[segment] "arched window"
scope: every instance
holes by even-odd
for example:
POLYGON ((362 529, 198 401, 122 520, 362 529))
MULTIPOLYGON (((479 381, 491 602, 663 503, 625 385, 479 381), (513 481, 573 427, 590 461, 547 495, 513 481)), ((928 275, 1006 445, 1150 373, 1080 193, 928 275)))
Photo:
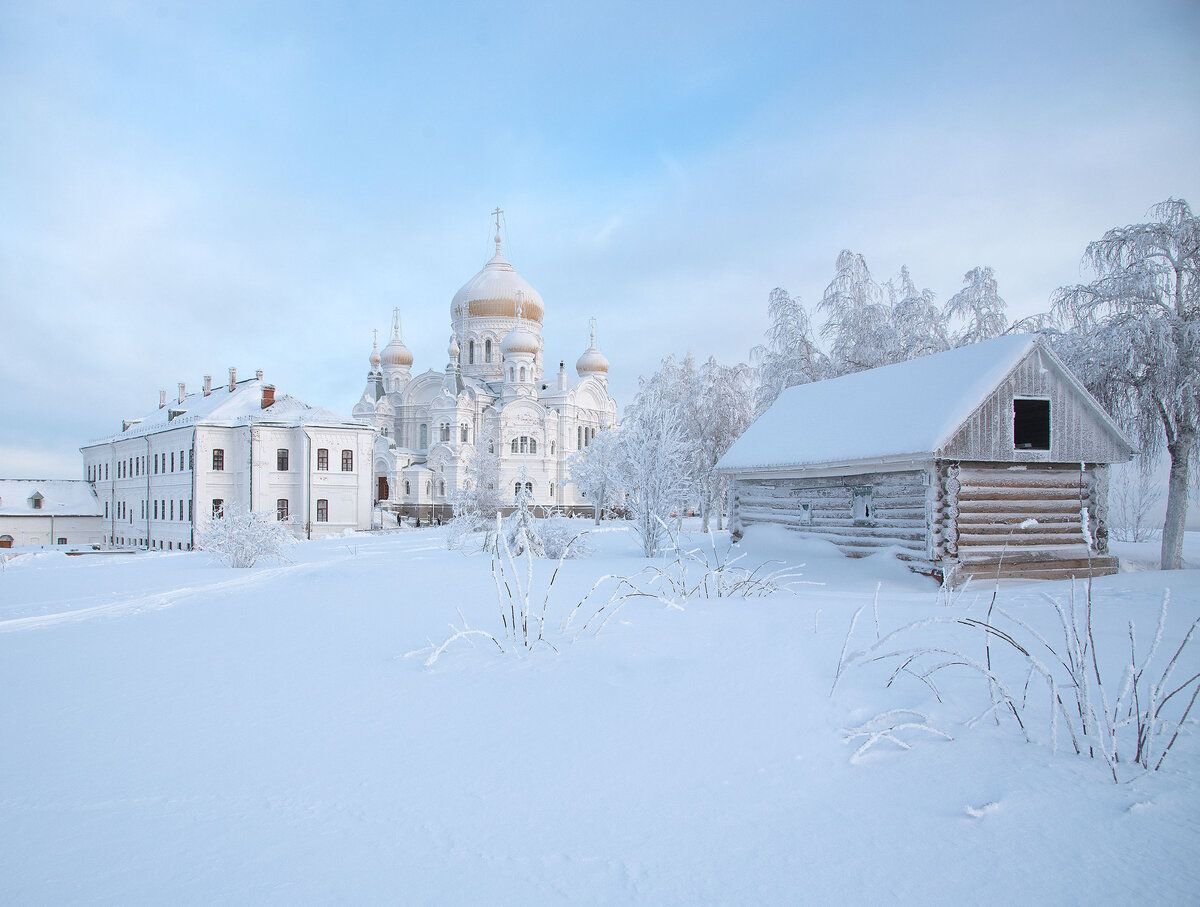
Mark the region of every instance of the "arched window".
POLYGON ((583 445, 583 434, 581 426, 577 426, 577 449, 582 449, 583 445))
POLYGON ((550 445, 550 453, 553 457, 556 451, 556 442, 551 440, 550 445))
POLYGON ((445 497, 445 480, 440 480, 439 483, 439 495, 445 497))
POLYGON ((411 487, 410 483, 407 479, 404 484, 404 492, 406 496, 411 496, 411 487))
POLYGON ((530 495, 534 494, 533 493, 533 482, 526 482, 525 487, 526 492, 530 495))
POLYGON ((468 345, 468 363, 473 365, 475 362, 475 344, 474 340, 469 340, 468 345))
POLYGON ((424 449, 428 447, 428 424, 420 424, 420 448, 424 449))
POLYGON ((484 345, 484 354, 486 363, 490 363, 493 361, 492 348, 492 342, 490 338, 485 340, 484 345))
POLYGON ((549 486, 549 493, 551 498, 553 499, 555 492, 555 483, 551 482, 549 486))
POLYGON ((522 384, 526 381, 526 368, 521 365, 519 373, 519 379, 522 384))
POLYGON ((488 442, 488 454, 495 454, 495 446, 494 441, 490 440, 488 442))
POLYGON ((468 425, 464 423, 460 425, 460 439, 462 443, 468 442, 468 425))
POLYGON ((441 442, 450 442, 450 423, 442 423, 440 432, 441 442))
POLYGON ((513 437, 511 444, 511 452, 514 454, 518 453, 518 439, 513 437))
POLYGON ((532 455, 537 453, 537 443, 535 438, 530 438, 529 445, 529 451, 532 455))
POLYGON ((514 380, 515 372, 511 365, 508 370, 508 375, 509 381, 511 384, 514 380))
POLYGON ((521 484, 519 481, 515 483, 514 498, 519 500, 521 493, 521 484))
POLYGON ((427 480, 426 485, 426 493, 427 497, 431 495, 431 482, 427 480))

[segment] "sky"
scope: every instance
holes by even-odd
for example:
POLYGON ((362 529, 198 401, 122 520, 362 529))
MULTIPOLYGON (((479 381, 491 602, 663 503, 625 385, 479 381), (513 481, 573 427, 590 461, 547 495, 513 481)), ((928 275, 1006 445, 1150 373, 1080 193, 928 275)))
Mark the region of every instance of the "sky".
POLYGON ((1192 2, 1099 3, 324 3, 0 3, 0 476, 79 477, 79 445, 156 406, 159 389, 261 368, 282 392, 347 414, 364 386, 372 328, 384 334, 398 305, 418 370, 445 368, 451 297, 492 254, 490 210, 504 208, 507 256, 546 300, 546 363, 576 361, 594 315, 621 404, 668 353, 742 361, 765 332, 767 293, 781 285, 814 308, 844 247, 862 252, 879 279, 908 266, 917 282, 947 300, 972 266, 992 265, 1013 317, 1044 311, 1054 288, 1079 281, 1082 249, 1110 227, 1145 220, 1150 206, 1170 196, 1200 202, 1200 4, 1192 2))

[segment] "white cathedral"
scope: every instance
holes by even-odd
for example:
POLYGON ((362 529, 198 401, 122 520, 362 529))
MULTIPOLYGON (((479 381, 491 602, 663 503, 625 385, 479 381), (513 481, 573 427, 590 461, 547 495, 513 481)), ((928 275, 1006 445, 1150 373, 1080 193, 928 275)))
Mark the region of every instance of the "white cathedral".
POLYGON ((403 341, 399 309, 393 311, 391 339, 381 352, 373 342, 366 388, 352 411, 354 419, 372 424, 377 430, 373 456, 376 498, 399 513, 427 518, 449 516, 456 492, 479 480, 499 483, 497 498, 508 505, 522 486, 539 510, 591 508, 570 480, 568 461, 601 431, 616 426, 617 406, 608 389, 608 360, 596 346, 594 320, 588 347, 575 363, 577 378, 568 378, 563 361, 548 378, 544 362, 542 329, 545 307, 540 295, 503 256, 497 208, 494 256, 455 294, 451 302, 451 332, 445 368, 412 376, 413 355, 403 341), (478 458, 495 455, 494 470, 472 469, 478 458))

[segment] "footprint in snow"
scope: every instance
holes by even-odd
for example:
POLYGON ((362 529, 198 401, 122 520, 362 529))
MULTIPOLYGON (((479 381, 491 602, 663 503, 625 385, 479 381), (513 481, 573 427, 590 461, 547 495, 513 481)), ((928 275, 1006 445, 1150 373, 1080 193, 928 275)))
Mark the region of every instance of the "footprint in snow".
POLYGON ((995 802, 989 802, 977 807, 969 806, 965 807, 966 814, 972 818, 980 819, 987 815, 998 811, 1000 807, 999 803, 995 802))

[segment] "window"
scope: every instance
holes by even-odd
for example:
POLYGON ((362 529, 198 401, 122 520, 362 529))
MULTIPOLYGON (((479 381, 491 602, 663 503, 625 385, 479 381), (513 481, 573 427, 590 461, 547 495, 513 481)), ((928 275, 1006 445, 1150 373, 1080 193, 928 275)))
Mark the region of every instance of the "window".
POLYGON ((488 454, 495 454, 495 445, 493 440, 488 440, 488 454))
POLYGON ((468 342, 468 363, 473 365, 475 362, 475 343, 473 339, 468 342))
POLYGON ((425 450, 428 446, 428 424, 420 424, 420 448, 425 450))
POLYGON ((194 449, 188 451, 188 469, 190 470, 194 469, 194 449))
POLYGON ((277 499, 277 521, 284 521, 288 519, 289 504, 288 499, 284 498, 280 499, 277 499))
POLYGON ((551 482, 549 486, 549 494, 552 499, 555 494, 555 483, 551 482))
POLYGON ((519 381, 523 383, 526 381, 526 370, 525 366, 521 366, 519 372, 519 381))
POLYGON ((154 501, 153 512, 154 519, 158 519, 158 501, 157 499, 154 501))
POLYGON ((812 524, 812 503, 801 503, 799 506, 799 522, 802 524, 812 524))
POLYGON ((157 453, 154 455, 153 466, 153 473, 158 475, 159 471, 159 456, 157 453))
POLYGON ((853 517, 855 521, 867 522, 873 519, 872 489, 868 487, 858 487, 853 489, 853 517))
POLYGON ((316 505, 316 522, 328 522, 328 499, 318 499, 316 505))
POLYGON ((519 500, 521 493, 522 487, 519 481, 514 484, 514 499, 519 500))
POLYGON ((175 512, 174 499, 170 503, 170 520, 174 520, 175 516, 175 512))
POLYGON ((442 423, 440 427, 440 441, 448 443, 450 440, 450 423, 442 423))
POLYGON ((431 482, 427 480, 426 485, 426 493, 427 497, 431 496, 431 482))
POLYGON ((577 427, 577 449, 582 449, 583 445, 583 441, 582 426, 577 427))
POLYGON ((328 449, 322 448, 317 449, 317 471, 327 471, 329 468, 329 453, 328 449))
POLYGON ((445 481, 440 479, 439 484, 439 495, 445 497, 445 481))
POLYGON ((277 471, 288 471, 289 467, 289 449, 277 449, 277 471))
POLYGON ((181 449, 179 453, 179 468, 182 472, 184 468, 184 451, 181 449))
POLYGON ((187 505, 188 503, 188 518, 187 516, 189 522, 193 520, 193 504, 192 500, 188 500, 187 505))
POLYGON ((105 511, 104 515, 107 520, 109 517, 109 503, 105 501, 105 511))
POLYGON ((485 339, 484 346, 485 363, 490 363, 493 361, 492 340, 490 339, 485 339))
POLYGON ((353 451, 349 449, 343 449, 341 453, 341 471, 345 472, 349 472, 353 471, 353 451))
POLYGON ((1048 451, 1050 447, 1050 399, 1038 399, 1018 398, 1013 400, 1013 428, 1014 448, 1020 450, 1039 450, 1048 451))
POLYGON ((105 479, 106 481, 109 477, 109 465, 105 464, 104 469, 104 473, 105 479))
POLYGON ((533 494, 533 482, 526 482, 525 487, 526 492, 531 495, 533 494))
POLYGON ((224 503, 223 499, 212 499, 212 517, 217 520, 223 516, 223 509, 224 503))
POLYGON ((173 450, 170 455, 170 471, 173 472, 175 471, 175 455, 173 450))
POLYGON ((554 455, 556 451, 556 442, 551 440, 550 445, 550 455, 554 455))
POLYGON ((64 537, 59 537, 57 540, 57 544, 60 545, 66 545, 68 540, 64 537))
POLYGON ((468 442, 468 425, 464 423, 460 425, 460 440, 463 444, 468 442))
POLYGON ((212 471, 224 471, 224 453, 223 449, 214 449, 212 455, 212 471))
POLYGON ((511 452, 514 454, 518 453, 518 439, 514 437, 511 443, 511 452))
POLYGON ((407 479, 404 484, 404 492, 406 496, 411 496, 411 487, 410 483, 407 479))
POLYGON ((529 438, 529 453, 533 454, 537 454, 537 443, 535 438, 529 438))
POLYGON ((519 439, 519 447, 520 453, 529 453, 528 446, 529 438, 526 436, 521 436, 519 439))

